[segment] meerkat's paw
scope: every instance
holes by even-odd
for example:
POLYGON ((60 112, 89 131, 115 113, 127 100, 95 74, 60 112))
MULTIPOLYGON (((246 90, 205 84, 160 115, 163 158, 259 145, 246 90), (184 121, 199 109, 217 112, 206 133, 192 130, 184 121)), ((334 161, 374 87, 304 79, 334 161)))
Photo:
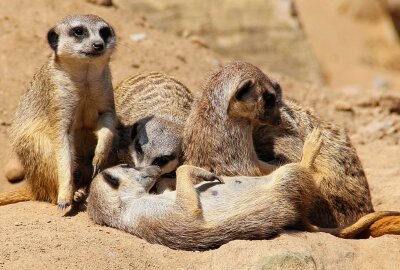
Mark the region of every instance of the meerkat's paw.
POLYGON ((59 209, 64 210, 69 206, 72 204, 73 196, 74 196, 72 188, 64 188, 60 190, 59 191, 57 202, 57 204, 59 209))
POLYGON ((92 178, 93 178, 104 169, 108 155, 103 151, 99 151, 95 153, 92 163, 93 167, 93 173, 92 178))
POLYGON ((200 180, 205 181, 212 181, 216 180, 220 182, 220 183, 224 183, 223 179, 219 176, 211 172, 201 168, 197 167, 192 167, 191 170, 191 176, 200 180))
POLYGON ((85 200, 88 194, 88 193, 86 188, 81 188, 77 190, 74 194, 74 202, 79 202, 77 203, 81 202, 85 200))
POLYGON ((306 138, 305 140, 304 147, 305 148, 312 150, 313 149, 318 149, 318 151, 321 147, 323 142, 323 137, 321 129, 319 126, 316 126, 306 138))
POLYGON ((320 128, 316 126, 312 131, 306 138, 304 143, 303 150, 303 155, 300 164, 304 165, 304 166, 309 168, 313 166, 315 160, 319 153, 323 143, 323 136, 320 128))

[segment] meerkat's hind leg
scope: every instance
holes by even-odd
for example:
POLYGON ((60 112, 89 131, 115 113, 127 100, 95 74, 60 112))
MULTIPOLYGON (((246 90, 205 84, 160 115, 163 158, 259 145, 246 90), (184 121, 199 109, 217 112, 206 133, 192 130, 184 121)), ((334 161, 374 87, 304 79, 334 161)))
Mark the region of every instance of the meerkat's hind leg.
POLYGON ((311 168, 313 165, 315 160, 318 155, 323 144, 323 136, 320 128, 316 126, 312 131, 306 138, 304 143, 303 150, 302 158, 301 159, 300 164, 307 168, 311 168))

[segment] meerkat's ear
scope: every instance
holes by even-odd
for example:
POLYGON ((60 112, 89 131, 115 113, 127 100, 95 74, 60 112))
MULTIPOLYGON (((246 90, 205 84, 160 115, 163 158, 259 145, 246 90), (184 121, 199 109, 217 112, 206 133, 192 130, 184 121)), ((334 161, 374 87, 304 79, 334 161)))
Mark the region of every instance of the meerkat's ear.
POLYGON ((237 86, 236 91, 235 89, 234 95, 235 99, 241 101, 246 101, 255 100, 256 97, 255 92, 255 83, 253 79, 248 79, 241 81, 237 86))
POLYGON ((278 82, 274 81, 273 83, 272 81, 272 85, 275 91, 276 96, 276 100, 279 101, 281 101, 282 97, 282 90, 280 84, 278 82))
POLYGON ((47 34, 47 39, 50 46, 56 53, 57 50, 59 38, 59 36, 56 32, 54 27, 50 29, 47 34))

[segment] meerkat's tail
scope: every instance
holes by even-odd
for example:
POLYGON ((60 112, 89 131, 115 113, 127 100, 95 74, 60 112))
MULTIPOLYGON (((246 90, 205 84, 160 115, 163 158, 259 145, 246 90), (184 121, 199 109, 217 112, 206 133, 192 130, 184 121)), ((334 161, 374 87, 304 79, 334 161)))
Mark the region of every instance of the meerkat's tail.
POLYGON ((310 226, 310 230, 314 232, 324 232, 329 233, 341 238, 351 239, 356 238, 367 238, 370 236, 374 237, 378 237, 387 234, 400 234, 400 212, 392 211, 378 211, 376 212, 370 213, 362 217, 357 221, 351 225, 346 227, 340 228, 322 228, 312 225, 310 226))
POLYGON ((323 138, 320 127, 315 127, 312 131, 306 138, 304 143, 303 150, 302 158, 299 164, 307 168, 311 168, 313 165, 316 158, 320 152, 323 142, 323 138))
POLYGON ((28 201, 32 200, 33 198, 32 192, 31 191, 29 187, 27 186, 28 187, 24 187, 19 190, 10 192, 2 193, 0 193, 0 206, 3 205, 11 204, 19 202, 28 201))

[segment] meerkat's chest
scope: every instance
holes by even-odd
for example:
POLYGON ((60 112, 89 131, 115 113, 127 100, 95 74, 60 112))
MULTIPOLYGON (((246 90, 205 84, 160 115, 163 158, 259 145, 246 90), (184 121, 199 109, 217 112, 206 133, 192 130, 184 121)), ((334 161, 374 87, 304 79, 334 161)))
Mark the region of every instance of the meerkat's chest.
POLYGON ((106 96, 104 92, 104 87, 100 85, 99 86, 93 85, 87 85, 84 89, 80 89, 80 95, 76 104, 74 121, 73 125, 74 129, 95 129, 100 115, 103 110, 104 112, 104 105, 106 102, 105 100, 106 96))

